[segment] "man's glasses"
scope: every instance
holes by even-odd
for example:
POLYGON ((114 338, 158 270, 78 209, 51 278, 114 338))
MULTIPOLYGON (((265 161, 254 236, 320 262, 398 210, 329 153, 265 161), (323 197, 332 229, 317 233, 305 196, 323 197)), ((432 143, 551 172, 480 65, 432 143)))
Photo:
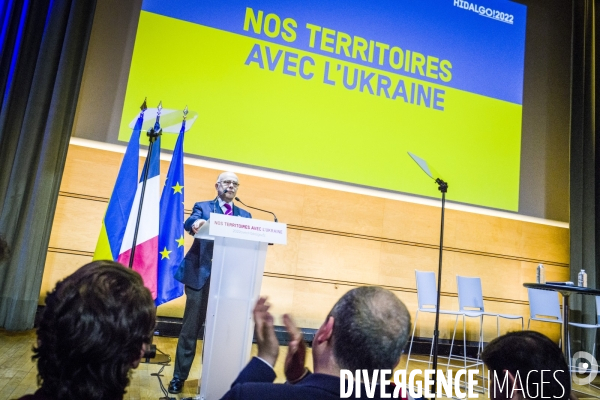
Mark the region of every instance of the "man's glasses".
POLYGON ((236 188, 239 187, 239 183, 235 181, 227 180, 225 181, 220 181, 220 182, 223 186, 228 187, 231 185, 236 188))

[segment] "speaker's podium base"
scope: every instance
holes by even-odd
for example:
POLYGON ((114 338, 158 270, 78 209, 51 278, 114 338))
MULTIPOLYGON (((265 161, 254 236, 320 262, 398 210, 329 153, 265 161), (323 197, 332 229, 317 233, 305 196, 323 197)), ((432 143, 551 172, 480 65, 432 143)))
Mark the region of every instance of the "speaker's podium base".
POLYGON ((286 225, 267 221, 228 216, 212 213, 207 227, 203 226, 196 236, 208 239, 215 238, 204 342, 204 353, 201 377, 199 388, 200 398, 206 400, 218 400, 226 393, 237 376, 247 363, 250 355, 254 326, 252 318, 252 311, 260 292, 268 243, 286 244, 286 225))

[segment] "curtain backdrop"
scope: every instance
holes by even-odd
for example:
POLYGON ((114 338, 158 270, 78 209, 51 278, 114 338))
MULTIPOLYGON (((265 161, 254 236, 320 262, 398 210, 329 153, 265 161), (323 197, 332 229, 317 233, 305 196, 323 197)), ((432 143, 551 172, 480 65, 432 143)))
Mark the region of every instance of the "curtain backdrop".
MULTIPOLYGON (((598 89, 596 83, 598 68, 596 61, 598 41, 597 27, 599 22, 598 9, 599 0, 574 0, 572 67, 572 102, 570 158, 570 275, 573 282, 577 283, 577 273, 584 268, 588 275, 588 287, 600 288, 600 275, 596 270, 600 254, 600 143, 596 128, 598 111, 595 102, 598 89)), ((591 324, 596 324, 596 305, 592 296, 571 296, 572 319, 591 324)), ((589 329, 582 334, 582 330, 573 330, 573 352, 580 350, 582 345, 590 351, 597 331, 589 329)))
POLYGON ((0 264, 0 327, 12 330, 32 329, 40 290, 50 233, 66 156, 92 23, 96 0, 0 0, 0 234, 5 237, 11 249, 11 257, 0 264))

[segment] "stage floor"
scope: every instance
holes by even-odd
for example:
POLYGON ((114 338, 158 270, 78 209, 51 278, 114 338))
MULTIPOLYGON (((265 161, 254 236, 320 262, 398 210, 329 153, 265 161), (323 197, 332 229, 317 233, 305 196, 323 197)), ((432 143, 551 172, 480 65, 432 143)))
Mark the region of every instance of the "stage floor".
MULTIPOLYGON (((35 363, 31 359, 33 346, 36 340, 35 331, 31 330, 22 332, 10 332, 0 329, 0 400, 11 399, 16 399, 26 394, 33 393, 37 388, 37 371, 35 363)), ((131 382, 123 399, 158 399, 164 396, 160 388, 158 377, 151 375, 160 372, 164 365, 152 363, 141 363, 139 367, 132 372, 131 382)), ((193 397, 197 394, 198 382, 201 372, 200 361, 203 341, 199 341, 195 358, 190 375, 190 379, 186 381, 183 392, 178 395, 169 395, 178 399, 193 397)), ((155 337, 154 342, 159 350, 169 355, 174 359, 177 338, 155 337)), ((600 390, 587 386, 574 386, 575 395, 580 399, 591 398, 600 398, 600 390)), ((283 364, 287 351, 287 346, 281 346, 279 358, 275 367, 278 377, 276 382, 284 382, 283 364)), ((173 362, 166 364, 161 373, 161 380, 166 388, 172 377, 173 369, 173 362)), ((422 362, 411 362, 409 370, 427 368, 427 364, 422 362)), ((307 355, 307 365, 312 365, 312 353, 309 347, 307 355)), ((398 367, 404 368, 407 362, 404 355, 398 367)), ((479 393, 479 399, 489 399, 487 394, 479 393)), ((168 358, 158 353, 157 359, 161 358, 167 362, 168 358)), ((256 354, 256 346, 253 344, 252 353, 256 354)), ((439 364, 445 364, 446 360, 442 359, 439 364)))

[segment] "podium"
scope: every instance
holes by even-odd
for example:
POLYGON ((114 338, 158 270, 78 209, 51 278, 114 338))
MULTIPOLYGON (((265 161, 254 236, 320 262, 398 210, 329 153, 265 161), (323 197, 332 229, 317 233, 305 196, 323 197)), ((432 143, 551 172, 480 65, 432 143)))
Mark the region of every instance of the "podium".
POLYGON ((210 288, 203 346, 203 358, 201 378, 199 387, 201 400, 218 400, 226 393, 239 373, 249 361, 254 328, 252 311, 260 292, 268 243, 287 244, 287 228, 286 224, 211 213, 210 219, 197 233, 195 237, 214 241, 210 288))

